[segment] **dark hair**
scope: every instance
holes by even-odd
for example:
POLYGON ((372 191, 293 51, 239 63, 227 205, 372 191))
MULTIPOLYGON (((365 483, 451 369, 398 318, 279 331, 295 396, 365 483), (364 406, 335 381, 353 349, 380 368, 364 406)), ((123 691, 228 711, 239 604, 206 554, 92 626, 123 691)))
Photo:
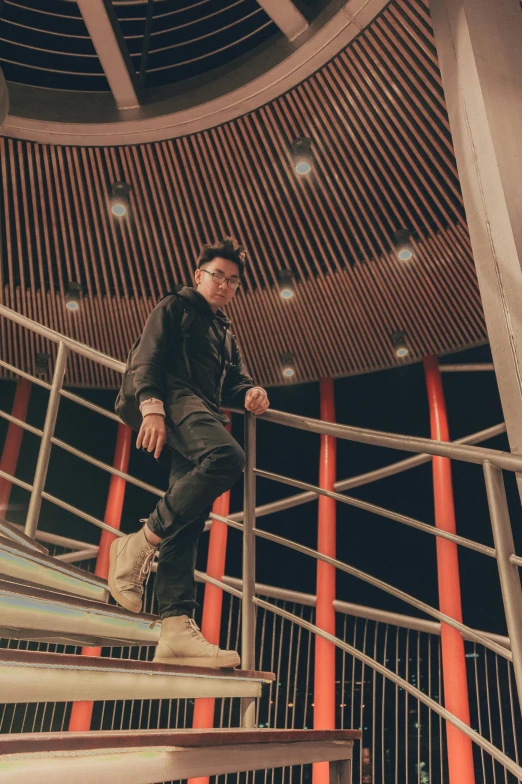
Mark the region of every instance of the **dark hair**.
POLYGON ((206 244, 202 247, 197 262, 198 269, 218 257, 224 258, 238 265, 240 277, 244 274, 246 254, 243 248, 234 237, 229 236, 210 244, 206 244))

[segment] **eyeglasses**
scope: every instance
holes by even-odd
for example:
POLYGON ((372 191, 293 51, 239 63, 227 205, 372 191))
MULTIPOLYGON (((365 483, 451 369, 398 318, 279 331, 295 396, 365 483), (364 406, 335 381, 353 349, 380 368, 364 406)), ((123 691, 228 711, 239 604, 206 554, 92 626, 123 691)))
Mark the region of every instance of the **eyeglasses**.
POLYGON ((201 272, 211 275, 214 281, 217 285, 221 285, 225 280, 228 286, 234 290, 237 290, 241 284, 239 280, 234 278, 226 278, 222 273, 218 272, 209 272, 208 270, 202 269, 201 272))

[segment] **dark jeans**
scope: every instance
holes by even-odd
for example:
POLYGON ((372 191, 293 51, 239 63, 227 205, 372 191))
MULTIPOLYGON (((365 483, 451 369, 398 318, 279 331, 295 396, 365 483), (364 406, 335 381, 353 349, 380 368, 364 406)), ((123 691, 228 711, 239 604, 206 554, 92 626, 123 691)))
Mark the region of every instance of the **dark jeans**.
POLYGON ((172 450, 171 469, 168 489, 148 519, 147 524, 151 531, 162 539, 159 549, 158 565, 156 579, 156 594, 161 618, 191 613, 196 606, 194 573, 197 553, 198 540, 215 499, 231 488, 240 476, 244 468, 244 454, 242 449, 221 423, 209 414, 199 413, 190 414, 178 427, 167 419, 167 444, 172 450))

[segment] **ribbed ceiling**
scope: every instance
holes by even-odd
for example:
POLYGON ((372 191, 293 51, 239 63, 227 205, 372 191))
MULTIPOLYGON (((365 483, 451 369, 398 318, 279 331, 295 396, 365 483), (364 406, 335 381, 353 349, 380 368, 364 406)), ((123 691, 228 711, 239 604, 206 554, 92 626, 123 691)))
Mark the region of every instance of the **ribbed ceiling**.
MULTIPOLYGON (((289 350, 295 354, 297 381, 364 372, 397 364, 389 334, 405 329, 413 359, 483 342, 486 336, 427 4, 419 0, 395 0, 353 43, 309 79, 271 103, 235 121, 198 134, 153 144, 121 148, 59 148, 0 138, 4 189, 2 286, 6 305, 122 360, 156 301, 177 283, 190 281, 193 264, 202 243, 232 232, 246 245, 250 258, 245 287, 228 310, 255 379, 266 385, 281 384, 280 354, 289 350), (294 137, 312 137, 316 164, 311 176, 300 178, 293 171, 289 149, 294 137), (119 221, 109 211, 110 183, 119 180, 131 183, 132 216, 119 221), (402 227, 412 231, 415 260, 399 263, 393 250, 393 233, 402 227), (81 311, 71 315, 63 307, 63 293, 69 281, 78 281, 85 287, 81 311), (291 268, 296 278, 296 296, 283 302, 278 293, 278 271, 291 268)), ((38 340, 13 338, 18 333, 2 321, 2 354, 31 369, 38 340)), ((68 374, 68 384, 116 386, 117 378, 78 359, 68 374)))

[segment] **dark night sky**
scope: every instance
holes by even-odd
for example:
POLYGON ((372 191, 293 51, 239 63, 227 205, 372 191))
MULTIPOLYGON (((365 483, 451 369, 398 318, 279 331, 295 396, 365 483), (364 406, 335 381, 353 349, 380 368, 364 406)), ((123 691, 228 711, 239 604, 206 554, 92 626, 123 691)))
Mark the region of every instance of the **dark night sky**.
MULTIPOLYGON (((437 601, 434 537, 338 503, 337 508, 339 558, 435 605, 437 601)), ((392 370, 335 380, 337 419, 340 423, 417 436, 429 437, 429 416, 422 364, 416 363, 392 370)), ((503 419, 494 373, 458 373, 443 375, 452 439, 500 423, 503 419)), ((314 483, 318 480, 319 436, 260 421, 258 428, 258 467, 314 483)), ((459 548, 464 600, 464 621, 475 627, 505 634, 496 566, 493 559, 459 548)), ((102 519, 109 476, 54 446, 46 490, 102 519)), ((410 471, 352 491, 355 496, 430 523, 434 520, 430 463, 410 471)), ((492 545, 484 484, 480 465, 454 464, 453 472, 458 531, 462 535, 492 545)), ((116 425, 63 399, 61 405, 56 436, 106 462, 112 462, 116 425)), ((315 564, 310 558, 258 539, 257 581, 312 593, 315 589, 315 564)), ((261 518, 258 526, 316 548, 317 501, 279 514, 261 518)), ((404 458, 407 454, 338 440, 338 479, 346 478, 404 458)), ((319 416, 319 388, 317 383, 270 389, 272 408, 315 417, 319 416)), ((338 575, 338 598, 404 613, 417 614, 402 603, 346 574, 338 575)), ((43 501, 41 528, 91 542, 98 541, 98 529, 43 501)), ((152 508, 150 494, 129 486, 126 497, 122 528, 131 533, 152 508)), ((130 472, 159 487, 165 486, 169 471, 133 448, 130 472)), ((27 433, 17 475, 27 482, 32 482, 38 439, 27 433)), ((519 500, 513 475, 505 476, 518 550, 522 550, 519 500)), ((258 479, 258 505, 287 496, 293 489, 258 479)), ((241 534, 230 530, 227 574, 240 575, 241 534)), ((29 496, 23 490, 13 489, 9 519, 23 524, 29 496)), ((37 387, 32 392, 29 422, 42 428, 46 393, 37 387)), ((489 346, 483 346, 453 355, 453 361, 491 361, 489 346)), ((108 408, 112 408, 114 392, 86 390, 79 393, 108 408)), ((10 410, 15 384, 0 382, 0 408, 10 410)), ((242 486, 238 485, 232 494, 232 512, 242 508, 242 486)), ((509 448, 505 434, 484 444, 495 449, 509 448)), ((205 569, 207 536, 202 536, 198 567, 205 569)), ((233 433, 242 442, 243 418, 235 415, 233 433)), ((0 422, 0 444, 4 441, 6 422, 0 422)))

